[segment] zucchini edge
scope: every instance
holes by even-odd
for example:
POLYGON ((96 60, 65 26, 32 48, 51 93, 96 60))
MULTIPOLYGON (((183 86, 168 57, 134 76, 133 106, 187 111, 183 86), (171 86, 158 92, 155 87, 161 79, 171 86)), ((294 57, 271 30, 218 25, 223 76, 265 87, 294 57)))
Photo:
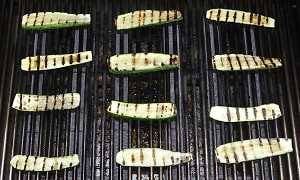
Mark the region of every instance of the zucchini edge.
POLYGON ((136 117, 124 116, 120 115, 110 112, 107 110, 108 114, 110 114, 110 116, 118 119, 130 120, 128 121, 132 120, 136 121, 140 120, 144 122, 158 121, 162 121, 167 122, 175 120, 176 116, 177 118, 177 113, 176 113, 172 116, 165 118, 158 118, 154 119, 150 118, 146 119, 148 118, 140 118, 136 117))
POLYGON ((152 68, 154 69, 140 70, 133 70, 135 71, 129 70, 124 70, 120 71, 114 70, 110 68, 109 67, 109 72, 113 74, 120 75, 127 75, 142 74, 154 72, 163 71, 173 70, 179 68, 179 64, 174 64, 176 65, 165 65, 160 67, 152 68))
POLYGON ((68 28, 76 27, 87 26, 91 24, 89 23, 78 23, 74 24, 68 23, 70 24, 63 24, 62 22, 62 24, 40 25, 30 26, 26 26, 22 25, 22 28, 25 30, 53 30, 57 29, 68 28))

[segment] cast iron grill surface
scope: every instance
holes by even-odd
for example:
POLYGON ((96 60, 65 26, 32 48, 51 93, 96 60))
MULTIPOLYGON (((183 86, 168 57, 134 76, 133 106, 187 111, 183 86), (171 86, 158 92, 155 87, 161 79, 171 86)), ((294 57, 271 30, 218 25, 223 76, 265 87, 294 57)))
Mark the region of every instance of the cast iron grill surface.
POLYGON ((299 153, 298 145, 300 101, 299 76, 298 44, 296 6, 292 2, 275 0, 234 1, 224 0, 185 1, 155 0, 150 1, 130 0, 72 1, 68 0, 54 1, 39 0, 31 1, 1 1, 1 45, 2 59, 0 91, 1 129, 1 179, 178 179, 300 179, 299 153), (293 139, 294 152, 287 155, 234 165, 218 164, 213 150, 219 145, 234 141, 259 137, 287 137, 293 139), (106 59, 117 53, 156 52, 174 54, 179 54, 181 58, 181 70, 126 77, 110 75, 107 70, 106 59), (194 160, 187 164, 172 167, 154 168, 131 168, 118 166, 115 161, 115 154, 122 149, 135 147, 156 147, 177 151, 193 153, 194 160), (178 113, 177 120, 170 122, 157 122, 128 121, 112 118, 105 112, 110 100, 119 100, 133 102, 160 102, 171 101, 177 104, 178 113), (40 11, 60 11, 72 13, 92 13, 92 25, 86 28, 57 30, 41 32, 25 31, 20 28, 22 14, 40 11), (19 112, 10 108, 15 93, 56 94, 78 91, 81 95, 81 103, 79 108, 69 111, 57 111, 38 113, 19 112), (214 121, 208 117, 210 108, 214 105, 239 106, 253 106, 270 102, 279 103, 284 116, 275 121, 231 124, 214 121), (239 53, 284 58, 284 68, 270 71, 222 73, 211 70, 211 59, 214 54, 239 53), (182 23, 117 32, 114 23, 115 16, 139 9, 180 9, 185 17, 182 23), (77 52, 92 49, 94 58, 92 63, 75 67, 57 70, 31 73, 20 71, 20 59, 26 56, 77 52), (9 162, 14 154, 28 154, 38 156, 60 156, 78 153, 81 161, 77 168, 54 172, 42 173, 16 171, 10 167, 9 162), (277 20, 275 29, 212 22, 205 19, 206 10, 217 7, 250 11, 273 17, 277 20))

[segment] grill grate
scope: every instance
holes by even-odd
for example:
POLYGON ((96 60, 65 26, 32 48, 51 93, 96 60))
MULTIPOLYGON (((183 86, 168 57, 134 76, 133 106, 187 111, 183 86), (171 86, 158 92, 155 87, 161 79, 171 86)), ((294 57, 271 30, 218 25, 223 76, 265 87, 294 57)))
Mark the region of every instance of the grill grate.
POLYGON ((300 125, 297 120, 300 112, 299 71, 296 67, 298 54, 296 50, 299 45, 297 41, 296 9, 291 2, 264 0, 244 1, 234 0, 176 1, 164 0, 142 1, 134 0, 116 1, 102 0, 104 1, 64 0, 55 2, 46 0, 32 1, 4 1, 1 6, 0 32, 6 36, 0 36, 1 44, 0 49, 4 54, 0 73, 1 153, 1 179, 162 179, 300 179, 299 151, 297 145, 300 125), (294 142, 294 152, 287 155, 234 165, 216 164, 214 150, 219 144, 257 137, 291 137, 294 142), (129 77, 113 76, 107 72, 106 59, 111 55, 122 53, 145 52, 180 54, 182 61, 182 69, 177 71, 129 77), (193 153, 194 159, 190 164, 161 168, 128 168, 117 165, 114 158, 117 151, 130 147, 155 147, 193 153), (111 99, 134 102, 152 102, 171 101, 177 103, 178 115, 177 120, 169 123, 159 122, 121 121, 110 117, 105 111, 111 99), (53 10, 74 13, 92 13, 92 25, 84 29, 67 29, 44 32, 28 32, 20 29, 20 20, 23 14, 35 11, 54 11, 53 10), (71 111, 36 113, 17 112, 9 107, 16 92, 40 94, 53 94, 69 92, 80 92, 82 101, 80 107, 71 111), (213 121, 208 116, 210 107, 214 105, 239 106, 251 106, 272 102, 280 104, 284 116, 275 121, 229 124, 213 121), (284 69, 264 72, 247 72, 221 73, 211 70, 211 59, 214 54, 239 53, 258 55, 283 57, 284 69), (113 22, 116 15, 137 9, 180 9, 185 17, 183 23, 128 31, 116 32, 113 22), (78 153, 82 161, 78 168, 58 172, 38 173, 27 173, 16 171, 10 167, 9 162, 12 156, 19 153, 44 156, 54 156, 78 153), (93 63, 76 67, 38 73, 21 72, 20 67, 20 59, 26 56, 77 52, 92 49, 94 58, 93 63), (255 12, 273 17, 278 21, 277 28, 273 30, 254 27, 211 22, 204 19, 206 10, 218 7, 229 8, 255 12))

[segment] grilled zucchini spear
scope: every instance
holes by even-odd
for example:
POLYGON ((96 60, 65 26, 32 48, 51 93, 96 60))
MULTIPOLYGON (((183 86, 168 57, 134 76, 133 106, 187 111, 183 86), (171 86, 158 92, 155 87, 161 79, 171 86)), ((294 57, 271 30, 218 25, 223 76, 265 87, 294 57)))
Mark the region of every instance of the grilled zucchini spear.
POLYGON ((60 170, 72 167, 79 165, 79 155, 75 154, 70 156, 54 157, 51 158, 47 157, 41 157, 22 155, 16 155, 12 158, 10 162, 11 166, 15 168, 15 169, 27 171, 51 171, 60 170))
POLYGON ((275 21, 273 18, 254 13, 241 11, 237 10, 225 9, 209 9, 206 14, 206 18, 211 20, 225 22, 230 22, 242 24, 252 25, 264 27, 274 28, 275 26, 275 21))
POLYGON ((192 154, 190 153, 186 153, 174 152, 157 148, 135 148, 131 149, 125 149, 117 153, 116 158, 116 162, 121 165, 123 166, 127 166, 148 167, 155 167, 170 166, 177 165, 182 163, 186 163, 192 160, 192 154))
POLYGON ((216 120, 226 122, 237 122, 252 121, 273 120, 278 118, 281 117, 281 113, 279 105, 275 104, 267 104, 263 105, 259 105, 261 106, 243 108, 239 107, 234 107, 216 106, 212 107, 210 113, 210 117, 216 120))
POLYGON ((178 68, 180 64, 180 60, 178 56, 177 55, 173 55, 156 53, 139 53, 135 54, 127 54, 115 55, 109 58, 108 62, 109 66, 109 70, 111 73, 118 74, 134 74, 152 72, 165 70, 169 70, 178 68))
POLYGON ((91 20, 90 14, 71 14, 59 12, 39 12, 37 13, 25 14, 22 19, 22 26, 24 29, 35 30, 36 30, 57 29, 62 28, 72 27, 89 25, 91 20))
POLYGON ((241 162, 254 160, 261 159, 268 157, 280 155, 294 151, 293 150, 292 143, 291 139, 279 138, 275 138, 267 139, 262 138, 258 139, 254 139, 234 142, 222 145, 216 148, 215 152, 218 160, 221 163, 239 163, 241 162))
POLYGON ((51 95, 47 96, 43 95, 20 94, 16 94, 16 95, 14 99, 12 107, 18 110, 23 111, 32 111, 36 112, 39 111, 60 110, 73 109, 79 106, 80 100, 80 94, 76 93, 65 93, 67 94, 51 95))
POLYGON ((111 103, 108 108, 107 111, 114 116, 116 116, 129 119, 150 120, 162 120, 171 119, 176 117, 176 108, 175 104, 169 103, 156 103, 140 104, 128 103, 116 101, 111 101, 111 103))
POLYGON ((131 29, 141 27, 170 23, 175 21, 179 21, 183 19, 181 12, 176 10, 163 11, 155 10, 139 10, 137 11, 136 11, 124 14, 118 16, 116 22, 117 30, 127 29, 131 29))
POLYGON ((67 67, 81 64, 86 63, 92 61, 92 52, 90 51, 84 51, 86 52, 82 52, 71 54, 51 55, 43 56, 39 56, 27 57, 21 60, 21 69, 25 71, 38 71, 55 69, 67 67))
POLYGON ((281 59, 277 58, 268 58, 256 56, 247 55, 239 54, 224 54, 222 55, 215 55, 213 58, 212 64, 214 69, 221 71, 232 71, 251 70, 255 70, 272 69, 282 67, 281 59))

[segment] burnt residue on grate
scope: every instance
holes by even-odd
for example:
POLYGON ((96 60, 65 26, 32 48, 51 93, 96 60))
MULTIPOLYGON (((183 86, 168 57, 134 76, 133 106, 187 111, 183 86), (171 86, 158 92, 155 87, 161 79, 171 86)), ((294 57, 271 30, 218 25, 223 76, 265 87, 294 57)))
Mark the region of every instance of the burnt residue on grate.
POLYGON ((79 0, 75 1, 65 0, 55 2, 46 0, 36 1, 2 1, 0 14, 5 16, 8 20, 0 19, 1 33, 8 36, 0 36, 6 43, 1 43, 0 48, 4 54, 0 73, 1 161, 1 179, 35 179, 171 179, 270 179, 299 179, 299 152, 296 146, 299 124, 297 120, 300 110, 300 101, 298 77, 299 71, 296 67, 299 43, 294 16, 295 7, 290 3, 277 0, 231 1, 227 0, 183 1, 158 0, 148 1, 131 0, 117 1, 89 1, 79 0), (217 146, 229 142, 258 137, 288 137, 294 140, 294 152, 287 155, 233 165, 217 164, 214 151, 217 146), (125 77, 112 75, 107 70, 107 57, 118 53, 154 52, 181 55, 181 70, 125 77), (194 160, 187 164, 172 167, 154 168, 121 167, 115 163, 115 154, 122 149, 131 147, 155 147, 184 152, 192 152, 194 160), (112 118, 105 112, 110 100, 134 102, 163 102, 170 101, 176 103, 178 112, 177 120, 169 122, 156 122, 129 121, 112 118), (79 108, 71 111, 36 113, 19 112, 11 109, 12 98, 16 93, 57 94, 68 92, 77 92, 81 94, 81 103, 79 108), (60 11, 72 13, 91 13, 91 25, 87 28, 54 30, 38 32, 21 30, 20 21, 23 14, 37 11, 60 11), (279 104, 284 116, 275 121, 229 124, 214 121, 209 118, 210 107, 214 105, 237 106, 252 106, 273 102, 279 104), (222 73, 211 70, 211 60, 214 54, 238 53, 270 57, 279 57, 283 59, 283 69, 249 72, 222 73), (117 15, 139 9, 155 9, 159 10, 178 9, 183 13, 184 18, 182 22, 165 25, 117 32, 113 22, 117 15), (8 163, 14 154, 24 154, 40 156, 59 156, 78 153, 80 157, 80 165, 76 168, 63 171, 43 173, 25 173, 12 169, 8 163), (73 53, 92 49, 94 58, 92 63, 75 67, 43 72, 24 72, 20 70, 20 60, 26 56, 73 53), (212 8, 222 8, 235 9, 262 14, 276 19, 276 28, 272 29, 233 24, 214 22, 205 19, 206 11, 212 8))

